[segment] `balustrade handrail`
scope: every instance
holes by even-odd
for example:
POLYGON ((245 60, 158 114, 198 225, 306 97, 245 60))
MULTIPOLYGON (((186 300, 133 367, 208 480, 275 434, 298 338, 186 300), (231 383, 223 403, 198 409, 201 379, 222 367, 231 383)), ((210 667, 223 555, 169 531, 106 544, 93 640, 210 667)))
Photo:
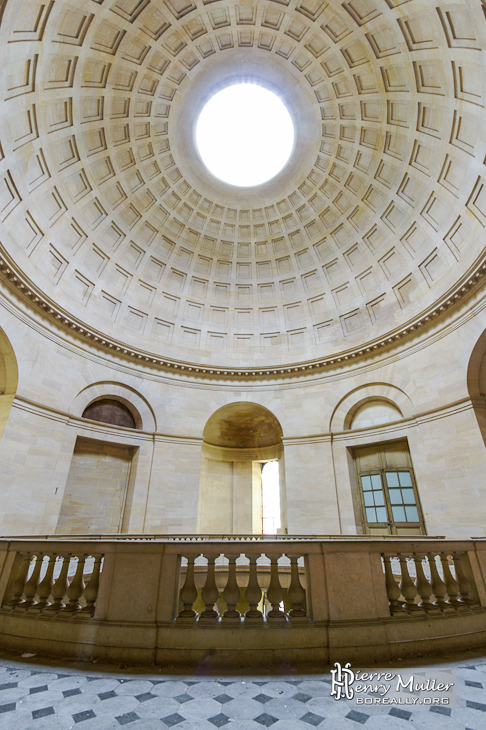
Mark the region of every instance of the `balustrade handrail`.
MULTIPOLYGON (((52 534, 38 535, 10 535, 0 536, 0 540, 22 540, 87 541, 106 540, 119 542, 130 541, 150 542, 154 541, 169 542, 203 542, 222 541, 279 542, 294 541, 319 542, 331 540, 336 541, 374 541, 378 542, 389 541, 395 541, 405 542, 416 539, 427 541, 432 540, 445 540, 447 536, 437 535, 422 535, 414 537, 407 535, 342 535, 338 534, 312 535, 289 534, 281 535, 241 534, 202 534, 198 535, 188 534, 164 534, 126 533, 120 534, 101 533, 97 534, 73 535, 52 534)), ((486 540, 486 537, 472 537, 468 539, 481 540, 486 540)))

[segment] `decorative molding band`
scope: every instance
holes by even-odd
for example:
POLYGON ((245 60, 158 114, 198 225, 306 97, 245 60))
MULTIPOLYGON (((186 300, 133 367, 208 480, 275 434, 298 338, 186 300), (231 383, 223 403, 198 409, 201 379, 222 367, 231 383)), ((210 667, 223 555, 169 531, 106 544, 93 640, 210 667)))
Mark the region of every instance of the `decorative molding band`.
POLYGON ((91 435, 99 438, 103 435, 111 440, 115 439, 134 442, 145 441, 168 443, 178 443, 200 447, 204 439, 187 436, 166 434, 157 432, 152 432, 112 425, 87 419, 58 410, 50 406, 37 403, 17 394, 13 402, 12 407, 42 418, 48 418, 76 430, 77 434, 87 438, 91 435))
POLYGON ((453 416, 465 411, 474 409, 483 405, 480 401, 485 399, 466 397, 455 402, 398 420, 364 428, 332 432, 322 434, 299 437, 288 437, 282 439, 285 448, 295 445, 320 443, 361 439, 365 436, 372 436, 376 435, 381 437, 385 434, 398 432, 421 425, 421 424, 453 416))
POLYGON ((86 326, 83 322, 69 314, 40 292, 22 272, 8 255, 0 242, 0 278, 14 286, 23 298, 39 309, 40 313, 81 340, 119 357, 140 361, 147 365, 168 371, 189 374, 193 377, 203 377, 212 378, 221 376, 238 380, 255 378, 298 377, 305 371, 321 371, 331 366, 358 360, 392 347, 423 333, 433 320, 440 319, 462 300, 483 288, 486 269, 486 256, 482 256, 443 298, 404 325, 391 331, 386 336, 370 340, 361 347, 346 350, 328 357, 286 365, 278 366, 241 368, 208 366, 164 358, 148 352, 127 346, 121 342, 105 335, 99 331, 86 326))

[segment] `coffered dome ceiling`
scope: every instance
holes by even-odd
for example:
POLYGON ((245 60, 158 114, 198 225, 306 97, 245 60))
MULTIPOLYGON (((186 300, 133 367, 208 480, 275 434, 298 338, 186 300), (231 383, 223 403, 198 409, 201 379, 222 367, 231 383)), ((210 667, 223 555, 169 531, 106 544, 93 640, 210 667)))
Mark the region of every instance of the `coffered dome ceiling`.
POLYGON ((486 210, 484 49, 486 34, 485 7, 480 0, 455 4, 416 0, 351 0, 340 3, 305 0, 234 2, 187 0, 7 0, 0 29, 3 69, 1 121, 1 252, 5 267, 21 273, 30 297, 49 302, 79 330, 85 328, 121 348, 136 348, 147 355, 209 366, 257 367, 314 361, 392 338, 454 295, 455 287, 482 264, 486 210), (254 189, 232 187, 216 180, 202 165, 192 139, 198 111, 211 93, 233 80, 252 79, 281 94, 296 126, 296 147, 287 167, 273 180, 254 189))

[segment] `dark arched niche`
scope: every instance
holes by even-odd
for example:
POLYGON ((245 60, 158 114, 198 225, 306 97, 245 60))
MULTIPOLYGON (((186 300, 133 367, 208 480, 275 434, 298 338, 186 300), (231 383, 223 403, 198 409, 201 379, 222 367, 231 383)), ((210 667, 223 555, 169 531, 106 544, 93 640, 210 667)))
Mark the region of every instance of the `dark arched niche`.
POLYGON ((468 392, 471 398, 477 420, 483 439, 486 445, 486 329, 478 340, 471 354, 468 366, 467 379, 468 392))
POLYGON ((12 345, 4 332, 0 328, 0 437, 1 437, 5 427, 17 389, 18 383, 18 369, 17 360, 12 345))
POLYGON ((88 419, 117 426, 129 428, 136 428, 136 423, 134 415, 131 411, 125 404, 118 400, 108 398, 104 398, 95 401, 88 405, 81 417, 88 419))

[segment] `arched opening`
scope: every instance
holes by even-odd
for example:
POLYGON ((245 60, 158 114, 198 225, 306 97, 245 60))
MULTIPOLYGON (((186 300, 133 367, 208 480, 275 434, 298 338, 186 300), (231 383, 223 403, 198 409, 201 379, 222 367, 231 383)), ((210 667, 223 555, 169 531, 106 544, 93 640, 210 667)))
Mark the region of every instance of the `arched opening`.
POLYGON ((279 421, 269 410, 260 405, 246 402, 238 402, 222 407, 212 415, 206 424, 203 434, 198 511, 198 532, 210 534, 261 534, 268 531, 270 523, 276 526, 278 533, 284 529, 277 526, 277 515, 272 513, 272 503, 279 508, 281 524, 285 523, 284 480, 282 430, 279 421), (273 494, 272 500, 262 492, 262 470, 267 463, 277 461, 279 466, 278 483, 269 489, 273 494), (264 498, 266 503, 264 529, 264 498), (275 492, 280 494, 276 501, 275 492))
POLYGON ((469 392, 478 424, 485 444, 486 446, 486 329, 477 342, 472 352, 469 362, 467 376, 467 383, 469 392))
POLYGON ((0 439, 3 433, 11 408, 16 393, 18 382, 18 369, 17 362, 14 351, 10 342, 5 333, 0 328, 0 439))

